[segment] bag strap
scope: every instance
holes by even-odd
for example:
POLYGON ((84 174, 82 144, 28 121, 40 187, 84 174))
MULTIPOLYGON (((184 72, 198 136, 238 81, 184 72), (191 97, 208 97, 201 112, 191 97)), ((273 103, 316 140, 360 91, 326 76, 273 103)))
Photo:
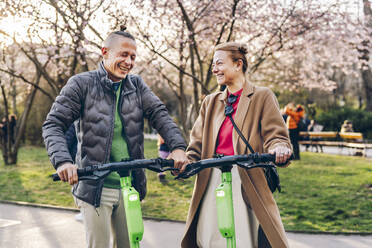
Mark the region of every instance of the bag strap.
POLYGON ((232 123, 234 128, 238 134, 244 142, 249 149, 251 153, 254 153, 254 150, 253 149, 247 140, 241 132, 237 126, 231 115, 232 114, 227 114, 227 115, 232 123))
MULTIPOLYGON (((275 192, 276 188, 277 188, 279 192, 281 192, 281 188, 279 176, 277 171, 276 168, 270 167, 271 169, 268 170, 264 169, 265 170, 265 174, 266 180, 271 192, 275 192), (274 173, 274 178, 273 178, 272 174, 274 173), (267 173, 270 172, 269 174, 267 173), (272 181, 274 180, 275 182, 272 181), (270 179, 270 183, 269 181, 270 179)), ((237 126, 231 115, 232 115, 232 111, 228 112, 229 111, 225 111, 225 115, 229 118, 232 123, 234 128, 238 134, 244 142, 249 149, 251 153, 254 153, 254 151, 247 140, 241 132, 237 126)))

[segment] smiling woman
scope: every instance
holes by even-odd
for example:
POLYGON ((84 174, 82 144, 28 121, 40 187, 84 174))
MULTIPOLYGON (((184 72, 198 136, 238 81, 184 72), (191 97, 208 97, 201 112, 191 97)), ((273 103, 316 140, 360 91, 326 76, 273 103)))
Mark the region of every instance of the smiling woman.
MULTIPOLYGON (((276 154, 276 163, 282 163, 286 164, 291 154, 290 144, 287 129, 280 114, 277 100, 272 92, 268 88, 255 86, 249 82, 246 73, 248 65, 246 57, 247 50, 244 44, 233 42, 217 45, 213 58, 213 73, 217 78, 218 85, 227 86, 223 92, 218 92, 208 95, 203 102, 197 119, 191 132, 187 155, 191 161, 212 158, 214 154, 231 155, 240 155, 254 152, 276 154), (249 142, 242 142, 243 137, 248 137, 249 142), (234 98, 234 102, 227 100, 234 98), (238 128, 240 133, 238 138, 238 128)), ((234 212, 231 219, 235 225, 236 247, 288 247, 288 243, 276 203, 266 182, 264 172, 260 169, 249 171, 234 167, 231 171, 234 212)), ((200 247, 207 248, 226 247, 226 241, 220 233, 218 219, 217 200, 214 191, 223 180, 218 169, 214 168, 199 173, 196 180, 186 225, 186 230, 182 243, 182 248, 200 247)))

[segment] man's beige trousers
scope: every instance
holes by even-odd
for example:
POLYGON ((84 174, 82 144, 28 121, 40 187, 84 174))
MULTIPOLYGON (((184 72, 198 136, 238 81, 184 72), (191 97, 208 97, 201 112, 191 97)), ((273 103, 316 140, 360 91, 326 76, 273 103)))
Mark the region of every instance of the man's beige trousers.
POLYGON ((129 248, 129 239, 127 229, 124 205, 122 194, 120 189, 113 189, 103 187, 100 207, 96 208, 89 204, 78 199, 75 200, 82 213, 86 234, 86 242, 88 248, 129 248))

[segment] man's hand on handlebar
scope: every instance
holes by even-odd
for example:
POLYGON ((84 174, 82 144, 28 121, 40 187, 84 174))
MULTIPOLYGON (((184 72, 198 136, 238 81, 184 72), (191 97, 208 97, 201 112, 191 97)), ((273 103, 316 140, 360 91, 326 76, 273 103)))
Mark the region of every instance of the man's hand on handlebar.
POLYGON ((189 162, 189 161, 184 150, 180 149, 174 149, 167 158, 168 159, 173 159, 174 161, 174 168, 181 170, 179 171, 172 171, 172 174, 177 175, 181 172, 183 172, 185 168, 186 164, 190 163, 189 162))
POLYGON ((292 151, 288 147, 279 145, 268 151, 269 154, 275 154, 276 156, 275 164, 279 165, 281 167, 285 167, 289 165, 289 161, 292 154, 292 151))
POLYGON ((77 184, 78 180, 77 167, 73 164, 69 162, 65 162, 57 168, 57 173, 61 180, 65 182, 67 182, 71 185, 77 184))

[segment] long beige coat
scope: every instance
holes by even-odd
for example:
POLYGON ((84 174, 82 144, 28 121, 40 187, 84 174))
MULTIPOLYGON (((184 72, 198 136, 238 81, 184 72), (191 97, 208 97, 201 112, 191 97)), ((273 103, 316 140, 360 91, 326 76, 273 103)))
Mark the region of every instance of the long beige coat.
MULTIPOLYGON (((246 82, 240 99, 238 105, 237 111, 234 119, 238 127, 249 142, 255 152, 266 152, 276 146, 281 145, 291 148, 287 129, 279 110, 279 106, 276 98, 272 91, 264 87, 258 87, 246 82)), ((242 194, 246 204, 251 206, 272 247, 288 247, 288 243, 278 208, 271 192, 267 185, 266 179, 262 169, 258 168, 247 170, 238 168, 242 183, 242 194)), ((203 102, 201 108, 200 113, 195 123, 190 136, 190 142, 187 151, 189 158, 195 161, 202 159, 211 158, 215 152, 216 142, 219 130, 225 118, 224 113, 225 100, 227 99, 227 89, 223 92, 218 92, 207 96, 203 102)), ((196 230, 198 215, 200 204, 206 190, 211 173, 211 169, 205 169, 198 174, 196 178, 195 185, 187 219, 185 233, 181 244, 182 248, 197 248, 196 230)), ((234 129, 233 134, 233 143, 235 154, 244 154, 248 152, 244 143, 234 129)))

